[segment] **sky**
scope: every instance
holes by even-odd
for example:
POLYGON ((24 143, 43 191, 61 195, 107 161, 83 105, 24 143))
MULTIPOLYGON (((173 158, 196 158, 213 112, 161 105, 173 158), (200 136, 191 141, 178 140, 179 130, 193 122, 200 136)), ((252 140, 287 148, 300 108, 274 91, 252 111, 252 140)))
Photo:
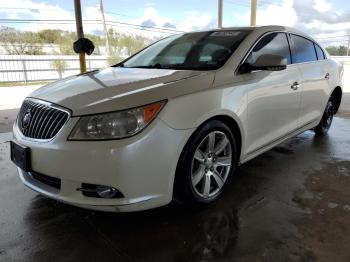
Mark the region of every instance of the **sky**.
MULTIPOLYGON (((217 24, 217 0, 107 0, 103 0, 106 19, 111 27, 118 31, 133 34, 141 34, 149 37, 164 36, 179 32, 215 28, 217 24), (147 26, 142 29, 136 25, 147 26)), ((294 27, 315 37, 322 45, 341 44, 346 45, 349 39, 350 31, 350 7, 349 0, 257 0, 258 4, 257 19, 257 25, 264 25, 274 24, 294 27)), ((73 0, 0 0, 0 26, 8 26, 23 30, 37 31, 42 29, 53 28, 75 31, 74 16, 74 7, 73 0), (68 20, 63 22, 51 21, 46 20, 68 20), (18 21, 23 19, 40 21, 18 21)), ((224 0, 224 8, 223 23, 225 27, 234 26, 248 26, 250 19, 250 0, 224 0)), ((101 15, 99 11, 99 0, 81 0, 84 23, 84 32, 103 35, 103 27, 101 23, 101 15)))

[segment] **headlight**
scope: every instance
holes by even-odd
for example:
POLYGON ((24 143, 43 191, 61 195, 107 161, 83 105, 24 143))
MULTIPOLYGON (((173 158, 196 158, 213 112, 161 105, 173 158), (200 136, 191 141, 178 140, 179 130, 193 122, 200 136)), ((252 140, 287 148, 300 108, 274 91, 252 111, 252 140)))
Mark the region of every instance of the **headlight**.
POLYGON ((159 102, 144 106, 127 110, 86 116, 81 117, 72 131, 68 139, 71 140, 100 140, 119 139, 132 136, 142 131, 157 115, 165 104, 165 101, 159 102))

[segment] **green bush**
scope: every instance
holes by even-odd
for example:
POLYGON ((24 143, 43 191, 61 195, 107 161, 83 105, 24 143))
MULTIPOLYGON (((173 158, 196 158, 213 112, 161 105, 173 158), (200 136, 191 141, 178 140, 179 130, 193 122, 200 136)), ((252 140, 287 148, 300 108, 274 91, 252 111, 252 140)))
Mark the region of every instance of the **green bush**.
POLYGON ((111 66, 117 64, 123 60, 124 59, 120 56, 118 55, 113 55, 107 58, 107 62, 108 66, 111 66))

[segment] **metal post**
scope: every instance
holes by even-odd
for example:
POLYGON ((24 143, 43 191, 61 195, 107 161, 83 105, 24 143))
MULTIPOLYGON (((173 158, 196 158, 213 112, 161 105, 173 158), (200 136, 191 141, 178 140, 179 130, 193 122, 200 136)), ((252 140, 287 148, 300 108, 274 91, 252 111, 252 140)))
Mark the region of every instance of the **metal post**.
POLYGON ((223 24, 223 0, 218 0, 218 28, 222 28, 223 24))
POLYGON ((256 16, 257 4, 257 0, 251 0, 251 14, 250 25, 252 26, 256 26, 256 16))
MULTIPOLYGON (((83 26, 82 21, 81 7, 80 0, 74 0, 75 12, 76 23, 77 37, 78 39, 83 38, 84 38, 83 26)), ((83 73, 87 72, 86 71, 86 66, 85 53, 83 53, 85 52, 79 53, 80 68, 80 72, 83 73)))
POLYGON ((91 67, 91 59, 88 59, 89 70, 91 71, 92 70, 91 67))
POLYGON ((102 21, 104 28, 105 35, 106 41, 106 46, 105 44, 106 50, 106 52, 109 57, 111 54, 110 43, 109 45, 108 31, 106 25, 105 17, 104 13, 104 9, 102 0, 100 0, 100 8, 99 8, 101 13, 102 21))
POLYGON ((22 68, 23 72, 24 82, 27 83, 28 81, 27 71, 26 66, 25 60, 21 60, 22 64, 22 68))
POLYGON ((347 56, 349 56, 350 46, 350 34, 349 36, 348 45, 347 52, 347 56))

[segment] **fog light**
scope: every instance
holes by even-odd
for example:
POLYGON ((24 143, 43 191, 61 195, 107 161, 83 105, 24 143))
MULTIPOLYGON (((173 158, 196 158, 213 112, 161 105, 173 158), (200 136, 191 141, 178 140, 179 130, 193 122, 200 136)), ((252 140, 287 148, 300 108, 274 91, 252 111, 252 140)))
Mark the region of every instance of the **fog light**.
POLYGON ((98 186, 96 190, 96 194, 97 193, 99 197, 104 198, 115 198, 116 196, 119 192, 118 190, 112 187, 104 186, 98 186))
POLYGON ((83 195, 87 197, 104 198, 110 199, 115 198, 124 198, 124 195, 117 189, 113 187, 109 186, 100 185, 83 183, 81 188, 76 189, 77 191, 81 191, 83 195))

